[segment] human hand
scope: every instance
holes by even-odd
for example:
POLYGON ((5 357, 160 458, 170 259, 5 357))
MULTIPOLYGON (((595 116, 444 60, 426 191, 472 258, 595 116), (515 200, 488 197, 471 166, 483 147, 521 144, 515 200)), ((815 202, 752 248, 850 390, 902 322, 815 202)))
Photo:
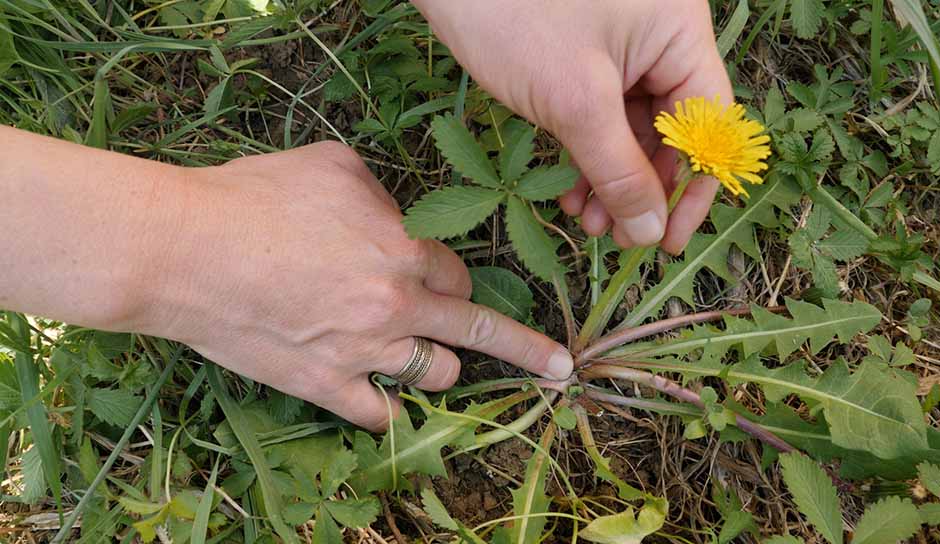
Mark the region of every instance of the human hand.
POLYGON ((701 178, 691 183, 667 221, 666 194, 674 188, 675 151, 662 145, 652 123, 658 111, 673 111, 674 103, 693 96, 733 98, 730 83, 717 50, 706 0, 596 0, 589 2, 558 2, 523 0, 476 0, 472 2, 413 0, 439 36, 484 89, 519 114, 553 133, 569 150, 585 176, 559 202, 568 214, 581 216, 584 231, 598 236, 612 226, 614 239, 620 246, 652 245, 661 240, 663 249, 679 254, 707 215, 718 184, 713 178, 701 178))
MULTIPOLYGON (((386 427, 389 405, 369 380, 370 373, 396 374, 412 354, 415 336, 480 351, 549 378, 566 379, 572 370, 572 359, 563 346, 505 316, 467 301, 471 291, 470 275, 459 257, 439 242, 410 240, 402 227, 400 209, 353 150, 332 141, 275 154, 238 159, 220 167, 188 170, 184 191, 185 223, 172 233, 170 256, 157 274, 159 295, 150 304, 146 322, 128 326, 184 342, 225 367, 332 411, 354 423, 376 431, 386 427)), ((433 366, 416 387, 432 391, 446 390, 456 382, 461 366, 454 353, 435 343, 433 366)))

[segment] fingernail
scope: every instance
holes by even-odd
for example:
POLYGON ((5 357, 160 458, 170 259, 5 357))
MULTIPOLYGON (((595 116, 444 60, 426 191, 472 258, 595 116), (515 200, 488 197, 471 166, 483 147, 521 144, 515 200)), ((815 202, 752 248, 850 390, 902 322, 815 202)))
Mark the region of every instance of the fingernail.
POLYGON ((622 226, 634 243, 641 246, 651 246, 659 242, 662 238, 664 234, 665 226, 663 222, 660 218, 654 211, 650 210, 636 217, 622 219, 622 226))
POLYGON ((571 374, 573 370, 573 358, 567 349, 560 348, 549 359, 546 371, 546 377, 550 379, 561 381, 567 379, 571 374))

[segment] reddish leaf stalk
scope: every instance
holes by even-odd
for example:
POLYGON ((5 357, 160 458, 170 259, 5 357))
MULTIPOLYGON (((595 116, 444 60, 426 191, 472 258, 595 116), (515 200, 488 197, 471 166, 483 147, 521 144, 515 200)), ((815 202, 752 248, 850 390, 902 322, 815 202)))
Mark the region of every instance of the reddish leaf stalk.
MULTIPOLYGON (((618 366, 601 364, 592 366, 583 372, 586 377, 597 378, 609 378, 626 380, 642 384, 668 395, 701 408, 706 409, 700 396, 692 390, 682 387, 669 379, 640 370, 618 366)), ((784 453, 796 451, 793 447, 769 431, 757 424, 739 415, 735 416, 737 427, 765 443, 784 453)), ((605 395, 603 401, 617 403, 605 395)))
MULTIPOLYGON (((598 358, 604 353, 612 349, 633 341, 673 330, 680 327, 700 323, 719 320, 726 316, 736 316, 749 315, 751 311, 750 307, 737 309, 705 312, 674 317, 635 327, 615 330, 600 338, 575 357, 575 366, 579 367, 598 358)), ((772 312, 780 312, 785 311, 785 307, 777 306, 766 309, 772 312)))

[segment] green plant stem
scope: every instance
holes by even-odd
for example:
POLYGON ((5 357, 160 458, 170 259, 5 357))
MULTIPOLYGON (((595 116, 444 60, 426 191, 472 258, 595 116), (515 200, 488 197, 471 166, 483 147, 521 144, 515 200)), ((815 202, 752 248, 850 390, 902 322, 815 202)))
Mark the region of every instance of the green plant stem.
POLYGON ((816 185, 808 192, 813 201, 826 207, 843 222, 864 236, 870 241, 875 241, 878 237, 877 233, 872 229, 834 197, 823 187, 816 185))
POLYGON ((180 344, 153 386, 149 390, 145 399, 138 409, 131 422, 127 427, 101 468, 74 509, 64 520, 60 528, 51 541, 52 544, 59 544, 65 540, 78 518, 94 497, 96 489, 106 477, 111 468, 122 452, 140 423, 147 414, 151 412, 160 390, 170 377, 175 366, 182 354, 184 347, 180 344))
MULTIPOLYGON (((703 409, 706 407, 697 392, 682 387, 669 379, 645 371, 614 365, 594 365, 584 371, 586 375, 592 378, 607 378, 620 379, 641 384, 703 409)), ((782 453, 792 452, 797 450, 771 432, 757 424, 741 416, 735 414, 735 425, 752 436, 773 447, 782 453)))
MULTIPOLYGON (((622 300, 629 285, 628 281, 640 264, 646 259, 648 252, 655 251, 655 247, 638 247, 629 249, 624 263, 611 279, 596 305, 592 309, 571 349, 576 356, 597 338, 607 325, 610 319, 622 300)), ((672 212, 691 181, 696 177, 683 160, 680 164, 680 171, 677 186, 670 196, 668 203, 668 213, 672 212)))
POLYGON ((497 429, 476 435, 475 444, 462 452, 463 453, 486 447, 493 444, 509 439, 523 432, 540 420, 542 416, 548 409, 551 404, 558 395, 555 391, 547 392, 547 394, 521 416, 505 426, 507 429, 497 429))

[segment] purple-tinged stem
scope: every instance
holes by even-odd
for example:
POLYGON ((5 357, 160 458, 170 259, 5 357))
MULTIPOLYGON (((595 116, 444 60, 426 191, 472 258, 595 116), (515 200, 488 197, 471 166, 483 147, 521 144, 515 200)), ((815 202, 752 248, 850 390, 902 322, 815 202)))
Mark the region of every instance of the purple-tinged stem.
MULTIPOLYGON (((645 385, 670 396, 699 407, 705 409, 704 403, 699 395, 690 389, 684 388, 669 379, 643 371, 619 366, 599 364, 582 371, 585 377, 622 379, 645 385)), ((784 453, 796 451, 797 450, 769 431, 757 424, 739 415, 735 416, 737 427, 765 443, 784 453)), ((604 398, 608 402, 612 402, 611 399, 604 398)))
MULTIPOLYGON (((578 367, 597 358, 604 353, 614 348, 636 340, 670 331, 679 327, 722 319, 725 316, 736 316, 749 315, 751 311, 750 307, 737 309, 705 312, 674 317, 635 327, 615 330, 597 340, 576 356, 574 365, 578 367)), ((766 309, 772 312, 780 312, 785 311, 786 307, 778 306, 766 309)))

